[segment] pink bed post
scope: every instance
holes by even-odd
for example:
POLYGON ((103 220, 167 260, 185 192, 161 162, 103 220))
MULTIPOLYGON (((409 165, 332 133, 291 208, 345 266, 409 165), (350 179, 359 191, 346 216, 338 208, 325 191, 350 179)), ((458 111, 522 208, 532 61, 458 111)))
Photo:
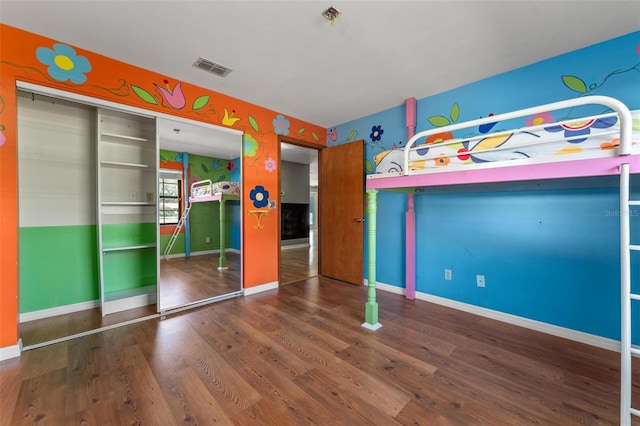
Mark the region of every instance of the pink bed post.
MULTIPOLYGON (((406 298, 411 300, 415 299, 415 224, 414 195, 408 193, 407 200, 406 225, 406 234, 405 238, 406 246, 405 250, 406 256, 406 285, 405 294, 406 298)), ((406 108, 407 141, 415 135, 416 117, 416 98, 409 98, 405 102, 406 108)))

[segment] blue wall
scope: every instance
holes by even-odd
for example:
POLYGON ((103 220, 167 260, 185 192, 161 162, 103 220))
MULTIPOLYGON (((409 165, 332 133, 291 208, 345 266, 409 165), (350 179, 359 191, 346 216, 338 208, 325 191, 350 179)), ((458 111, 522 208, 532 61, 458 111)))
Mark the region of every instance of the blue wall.
MULTIPOLYGON (((618 201, 617 187, 521 190, 515 185, 493 192, 466 192, 469 188, 416 196, 417 224, 417 291, 435 295, 612 339, 620 338, 619 242, 618 201), (486 288, 476 287, 476 274, 486 275, 486 288), (444 268, 453 270, 453 280, 444 281, 444 268)), ((575 51, 423 99, 417 102, 417 131, 433 128, 429 118, 439 115, 450 121, 460 122, 535 105, 592 94, 613 96, 627 104, 630 109, 640 109, 640 31, 575 51), (455 104, 460 114, 450 114, 455 104)), ((365 173, 371 172, 375 155, 394 146, 403 146, 406 141, 404 105, 336 126, 328 131, 328 146, 364 139, 366 148, 365 173)), ((403 194, 380 192, 378 202, 378 252, 386 255, 378 257, 377 281, 404 288, 404 215, 407 197, 403 194)), ((640 242, 640 208, 632 211, 632 239, 640 242)), ((632 263, 635 291, 640 293, 640 256, 633 256, 632 263)), ((635 305, 634 324, 640 324, 640 306, 635 305)), ((634 342, 640 344, 640 327, 634 327, 634 342)), ((566 116, 576 116, 582 111, 565 111, 566 116)), ((640 189, 636 187, 632 191, 640 199, 640 189)))

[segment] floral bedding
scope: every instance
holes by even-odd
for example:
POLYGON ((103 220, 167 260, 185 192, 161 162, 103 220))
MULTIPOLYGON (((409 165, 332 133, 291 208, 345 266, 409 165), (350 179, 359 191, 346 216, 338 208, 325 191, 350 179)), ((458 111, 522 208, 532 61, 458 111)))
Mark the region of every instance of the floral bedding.
MULTIPOLYGON (((439 133, 416 143, 415 148, 410 155, 409 167, 411 171, 463 168, 468 165, 495 162, 501 162, 534 158, 567 157, 567 159, 592 158, 606 156, 619 146, 619 127, 617 115, 575 120, 561 124, 551 124, 530 132, 525 129, 489 134, 454 140, 452 133, 439 133)), ((399 148, 382 152, 375 156, 376 173, 395 173, 403 171, 404 148, 399 148)), ((633 111, 632 153, 640 153, 640 110, 633 111)))
POLYGON ((192 187, 191 197, 204 197, 211 196, 217 194, 240 195, 240 182, 220 181, 222 182, 215 182, 209 185, 209 184, 197 186, 192 187))

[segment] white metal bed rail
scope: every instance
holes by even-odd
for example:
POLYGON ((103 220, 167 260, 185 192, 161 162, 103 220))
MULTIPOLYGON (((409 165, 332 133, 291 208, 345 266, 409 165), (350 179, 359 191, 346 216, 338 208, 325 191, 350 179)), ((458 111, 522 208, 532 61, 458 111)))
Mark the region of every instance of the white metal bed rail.
POLYGON ((630 212, 631 206, 640 206, 640 200, 630 200, 629 179, 629 164, 625 163, 620 166, 620 207, 621 213, 620 217, 621 257, 621 390, 620 413, 620 424, 624 426, 631 426, 631 416, 640 416, 640 410, 632 407, 632 356, 640 357, 640 348, 632 345, 632 301, 640 301, 640 293, 633 293, 631 286, 631 252, 636 251, 640 252, 640 245, 631 245, 630 212))
MULTIPOLYGON (((435 134, 447 132, 451 133, 458 130, 472 128, 476 128, 481 125, 518 118, 526 117, 539 113, 547 112, 579 106, 590 105, 600 105, 605 106, 613 110, 618 116, 620 120, 620 134, 619 155, 624 156, 631 154, 631 144, 632 118, 629 110, 620 100, 605 96, 586 96, 584 97, 561 101, 510 112, 486 117, 474 120, 431 129, 420 132, 411 137, 404 148, 403 153, 403 170, 402 172, 405 176, 410 174, 410 154, 413 149, 416 142, 421 139, 435 134)), ((494 136, 494 133, 483 135, 481 137, 494 136)), ((554 123, 546 123, 546 126, 561 123, 558 122, 554 123)), ((522 128, 518 131, 523 131, 529 128, 522 128)), ((541 126, 531 126, 532 129, 541 126)))

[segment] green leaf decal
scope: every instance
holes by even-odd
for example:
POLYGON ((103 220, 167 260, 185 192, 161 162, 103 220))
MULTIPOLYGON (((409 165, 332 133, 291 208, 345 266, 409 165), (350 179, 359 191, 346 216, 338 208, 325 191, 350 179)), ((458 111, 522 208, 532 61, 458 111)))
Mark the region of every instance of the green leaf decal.
POLYGON ((581 93, 587 93, 587 87, 584 81, 577 77, 569 75, 563 75, 562 78, 563 83, 570 89, 576 92, 581 93))
POLYGON ((356 135, 357 134, 357 130, 356 129, 352 129, 352 130, 349 134, 347 138, 347 140, 352 140, 356 135))
POLYGON ((432 116, 427 119, 432 125, 433 125, 437 127, 442 127, 451 124, 451 122, 446 117, 442 116, 432 116))
POLYGON ((159 157, 160 161, 165 162, 167 162, 167 160, 163 155, 159 155, 159 157))
POLYGON ((369 160, 365 160, 365 170, 368 172, 373 172, 373 168, 372 164, 369 160))
POLYGON ((451 122, 455 122, 458 120, 460 111, 459 107, 460 106, 456 103, 455 102, 451 109, 450 114, 451 122))
POLYGON ((215 181, 217 182, 221 182, 226 180, 226 175, 222 175, 215 181))
POLYGON ((319 141, 319 139, 318 135, 314 132, 312 132, 312 137, 317 141, 319 141))
POLYGON ((208 173, 209 171, 205 164, 203 163, 202 162, 201 167, 204 172, 204 173, 208 173))
POLYGON ((248 118, 250 124, 253 129, 257 132, 260 132, 258 124, 256 120, 253 116, 249 115, 248 118))
POLYGON ((157 100, 148 92, 146 90, 134 85, 131 85, 131 87, 136 94, 137 95, 144 101, 151 104, 156 105, 158 104, 157 100))
POLYGON ((206 106, 210 99, 210 96, 206 95, 203 95, 194 100, 192 108, 193 110, 197 110, 201 109, 206 106))
POLYGON ((299 134, 300 134, 304 133, 306 129, 304 127, 300 128, 297 132, 299 134))

